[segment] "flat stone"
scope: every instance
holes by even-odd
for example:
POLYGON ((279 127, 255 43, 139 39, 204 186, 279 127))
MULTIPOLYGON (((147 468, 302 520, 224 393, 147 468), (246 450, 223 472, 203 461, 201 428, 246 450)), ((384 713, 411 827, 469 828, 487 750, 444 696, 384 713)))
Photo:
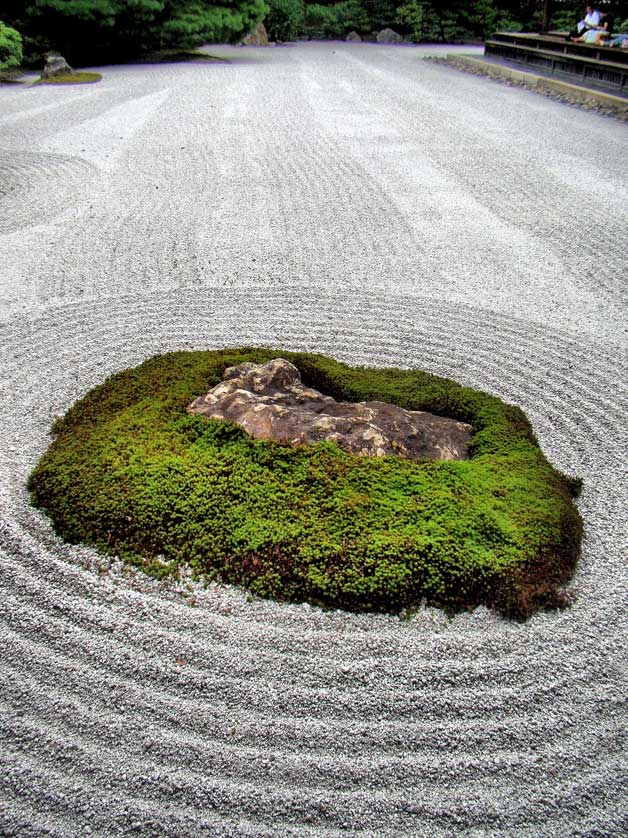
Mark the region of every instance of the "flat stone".
POLYGON ((229 420, 239 425, 253 438, 271 440, 293 446, 332 440, 349 453, 378 457, 396 455, 413 460, 466 460, 472 429, 470 425, 426 412, 406 410, 395 405, 379 401, 339 402, 302 383, 298 369, 288 361, 278 358, 263 364, 248 362, 225 370, 223 381, 188 406, 187 413, 204 415, 211 419, 229 420))

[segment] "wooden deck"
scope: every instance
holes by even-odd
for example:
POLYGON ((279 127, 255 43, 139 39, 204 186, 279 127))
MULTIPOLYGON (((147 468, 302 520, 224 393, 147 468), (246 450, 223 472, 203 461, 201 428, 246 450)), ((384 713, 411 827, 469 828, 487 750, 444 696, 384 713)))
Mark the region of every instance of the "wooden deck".
POLYGON ((566 78, 575 83, 591 84, 614 91, 628 94, 628 50, 624 49, 603 47, 566 41, 564 35, 554 34, 536 34, 505 32, 494 33, 485 43, 485 55, 505 58, 530 68, 536 67, 552 74, 566 78))

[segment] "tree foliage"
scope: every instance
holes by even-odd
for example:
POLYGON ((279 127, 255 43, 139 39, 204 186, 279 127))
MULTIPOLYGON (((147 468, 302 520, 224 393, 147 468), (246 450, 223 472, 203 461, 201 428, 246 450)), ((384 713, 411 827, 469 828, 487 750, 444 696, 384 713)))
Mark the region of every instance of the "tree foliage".
POLYGON ((383 28, 391 27, 405 36, 408 40, 416 42, 427 41, 453 42, 468 39, 482 39, 497 29, 520 29, 541 14, 541 3, 537 0, 450 0, 343 0, 331 3, 327 0, 306 4, 304 35, 313 38, 344 38, 352 29, 368 38, 383 28))
MULTIPOLYGON (((493 31, 500 29, 538 30, 543 17, 544 0, 315 0, 113 0, 3 0, 2 13, 7 24, 23 34, 25 54, 35 57, 48 49, 58 49, 72 63, 80 64, 126 57, 144 51, 168 47, 187 48, 206 42, 234 42, 253 28, 263 18, 271 40, 288 40, 298 38, 344 38, 352 29, 367 39, 386 26, 394 28, 411 41, 456 41, 485 38, 493 31)), ((582 16, 583 2, 579 0, 554 0, 550 6, 550 27, 569 28, 582 16)), ((628 0, 609 0, 602 5, 613 10, 617 20, 628 16, 628 0)), ((11 35, 11 53, 18 42, 11 35)))
POLYGON ((19 32, 0 21, 0 72, 5 71, 20 65, 22 58, 22 39, 19 32))
POLYGON ((434 41, 453 42, 467 38, 484 38, 496 29, 519 28, 505 9, 500 9, 495 0, 477 0, 472 4, 459 0, 409 0, 397 8, 397 22, 412 41, 434 41))
POLYGON ((363 34, 374 30, 375 26, 364 5, 360 0, 345 0, 331 5, 310 3, 306 7, 304 35, 313 39, 336 38, 344 38, 349 32, 354 31, 363 34))
POLYGON ((270 41, 288 41, 294 39, 302 33, 304 28, 305 6, 304 0, 267 0, 269 10, 263 21, 270 41))
POLYGON ((189 48, 209 41, 218 42, 235 41, 252 29, 262 19, 268 8, 263 0, 224 0, 218 3, 201 0, 33 0, 25 4, 8 1, 10 21, 20 23, 36 48, 42 51, 48 48, 59 49, 69 61, 94 60, 103 54, 116 55, 134 54, 140 51, 168 47, 189 48))
MULTIPOLYGON (((545 6, 544 0, 340 0, 318 0, 306 3, 304 35, 313 38, 344 38, 351 29, 368 38, 385 27, 392 27, 411 41, 453 42, 472 39, 482 40, 497 30, 538 31, 543 22, 545 6)), ((551 28, 570 29, 583 14, 584 0, 553 0, 549 6, 551 28)), ((628 3, 624 0, 601 0, 600 5, 614 12, 618 20, 628 15, 628 3)))

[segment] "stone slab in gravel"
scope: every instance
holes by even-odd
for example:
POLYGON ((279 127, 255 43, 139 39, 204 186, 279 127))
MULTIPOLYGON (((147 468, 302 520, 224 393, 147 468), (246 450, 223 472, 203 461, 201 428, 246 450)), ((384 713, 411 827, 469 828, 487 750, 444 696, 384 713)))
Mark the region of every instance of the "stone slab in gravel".
POLYGON ((628 393, 626 302, 628 192, 625 126, 616 121, 420 60, 453 50, 337 43, 261 49, 213 48, 232 63, 108 67, 98 88, 1 88, 0 93, 0 166, 12 188, 0 191, 0 388, 0 834, 15 836, 219 835, 624 836, 627 826, 625 726, 628 393), (482 609, 452 618, 424 608, 408 620, 254 601, 235 588, 199 589, 188 579, 166 588, 86 549, 59 543, 46 519, 29 506, 24 480, 48 444, 53 418, 108 375, 164 351, 246 344, 327 353, 349 363, 424 368, 518 404, 530 417, 542 446, 556 467, 586 480, 580 506, 587 534, 572 608, 513 625, 482 609))

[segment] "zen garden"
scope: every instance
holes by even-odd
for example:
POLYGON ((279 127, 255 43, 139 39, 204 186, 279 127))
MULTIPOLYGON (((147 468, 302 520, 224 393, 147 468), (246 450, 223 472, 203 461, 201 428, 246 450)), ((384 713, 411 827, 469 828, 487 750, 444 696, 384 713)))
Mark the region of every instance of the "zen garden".
POLYGON ((628 2, 556 0, 71 0, 5 0, 0 11, 0 328, 4 393, 0 403, 0 565, 4 720, 0 724, 4 771, 1 835, 373 835, 618 836, 626 833, 620 714, 626 625, 627 251, 628 2))

